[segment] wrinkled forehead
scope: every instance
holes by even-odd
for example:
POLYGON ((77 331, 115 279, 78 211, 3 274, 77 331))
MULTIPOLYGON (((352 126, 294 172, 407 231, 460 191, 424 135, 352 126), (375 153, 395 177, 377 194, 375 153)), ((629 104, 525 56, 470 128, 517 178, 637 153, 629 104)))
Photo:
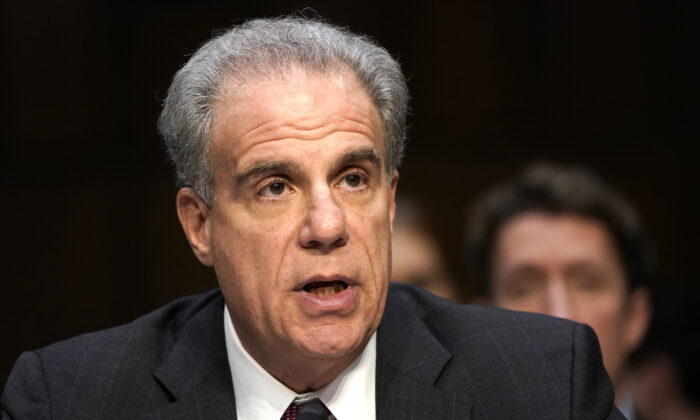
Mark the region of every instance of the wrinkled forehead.
POLYGON ((217 133, 227 132, 227 139, 239 139, 252 130, 257 133, 274 125, 256 126, 266 119, 277 119, 282 124, 286 124, 302 130, 311 129, 318 123, 328 122, 334 119, 345 119, 372 129, 367 135, 374 139, 378 148, 377 152, 386 156, 384 129, 380 115, 367 90, 352 70, 343 65, 328 68, 323 72, 294 65, 283 69, 257 74, 236 75, 229 78, 216 99, 213 118, 213 140, 216 141, 217 133))
POLYGON ((596 219, 569 213, 555 214, 531 211, 513 218, 506 222, 498 234, 493 259, 514 263, 535 263, 544 266, 568 266, 586 262, 622 267, 622 261, 613 239, 604 223, 596 219))

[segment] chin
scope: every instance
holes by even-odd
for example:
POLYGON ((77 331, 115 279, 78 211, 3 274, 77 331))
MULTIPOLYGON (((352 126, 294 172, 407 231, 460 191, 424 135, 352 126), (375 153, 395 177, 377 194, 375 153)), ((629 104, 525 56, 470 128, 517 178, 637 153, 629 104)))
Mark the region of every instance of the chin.
POLYGON ((314 357, 323 358, 339 358, 359 354, 363 349, 371 334, 363 334, 358 331, 353 332, 353 328, 334 327, 322 327, 309 331, 304 341, 304 346, 307 352, 314 357))

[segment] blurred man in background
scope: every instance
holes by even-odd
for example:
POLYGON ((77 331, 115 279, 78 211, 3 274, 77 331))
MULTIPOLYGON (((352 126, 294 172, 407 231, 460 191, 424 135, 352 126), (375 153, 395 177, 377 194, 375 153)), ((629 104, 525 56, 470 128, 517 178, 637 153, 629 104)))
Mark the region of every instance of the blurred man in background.
POLYGON ((630 204, 593 175, 583 169, 562 167, 541 164, 529 167, 518 177, 486 193, 476 204, 470 216, 468 232, 468 245, 471 265, 481 293, 495 305, 514 310, 543 313, 588 324, 595 330, 600 342, 604 363, 616 388, 616 403, 629 418, 633 416, 631 399, 625 381, 625 365, 629 354, 638 347, 645 334, 651 314, 649 287, 649 257, 638 217, 630 204))
POLYGON ((432 220, 426 207, 421 200, 411 197, 397 197, 397 210, 392 231, 392 281, 416 285, 438 296, 458 302, 465 302, 463 290, 450 273, 447 262, 439 241, 435 234, 437 230, 433 225, 432 220))

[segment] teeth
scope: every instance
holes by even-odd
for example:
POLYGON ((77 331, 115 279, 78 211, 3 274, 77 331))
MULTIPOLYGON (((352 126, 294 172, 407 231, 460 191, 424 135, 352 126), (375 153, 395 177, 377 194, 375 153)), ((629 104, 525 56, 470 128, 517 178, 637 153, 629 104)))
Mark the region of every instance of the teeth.
POLYGON ((344 289, 344 285, 337 283, 331 285, 319 287, 312 287, 308 292, 318 296, 328 296, 336 294, 342 292, 344 289))

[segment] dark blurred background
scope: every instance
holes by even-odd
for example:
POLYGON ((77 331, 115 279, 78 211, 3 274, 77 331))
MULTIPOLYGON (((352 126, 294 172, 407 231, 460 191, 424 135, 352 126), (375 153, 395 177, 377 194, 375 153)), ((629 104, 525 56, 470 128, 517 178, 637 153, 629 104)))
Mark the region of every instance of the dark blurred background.
POLYGON ((604 3, 559 1, 497 2, 405 2, 191 1, 163 1, 134 6, 122 1, 68 1, 58 2, 0 1, 0 185, 3 226, 0 385, 20 353, 77 334, 126 322, 177 297, 215 287, 213 271, 203 267, 194 259, 176 218, 174 179, 154 126, 172 74, 214 30, 255 16, 275 16, 308 6, 337 23, 371 35, 401 60, 413 96, 410 141, 398 191, 428 201, 454 277, 462 280, 468 295, 473 291, 463 257, 462 237, 465 207, 485 188, 516 173, 532 159, 586 165, 620 190, 639 210, 653 243, 656 260, 655 285, 698 293, 698 172, 693 142, 697 141, 700 89, 698 28, 700 23, 698 3, 690 1, 620 1, 604 3))

